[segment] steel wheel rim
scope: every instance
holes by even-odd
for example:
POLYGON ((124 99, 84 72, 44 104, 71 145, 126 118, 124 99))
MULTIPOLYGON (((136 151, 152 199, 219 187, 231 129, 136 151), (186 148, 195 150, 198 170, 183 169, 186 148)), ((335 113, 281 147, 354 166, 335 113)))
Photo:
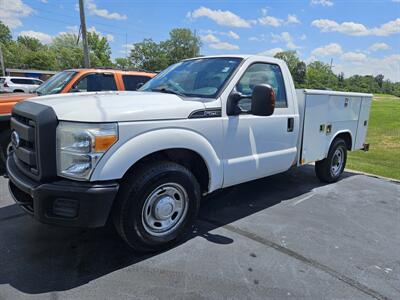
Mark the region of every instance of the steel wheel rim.
POLYGON ((187 213, 188 205, 188 196, 186 190, 180 185, 176 183, 166 183, 154 189, 147 198, 142 209, 142 222, 146 232, 154 236, 164 236, 169 234, 179 227, 179 226, 184 220, 187 213))
POLYGON ((336 149, 332 157, 331 166, 331 175, 334 176, 334 177, 339 175, 342 169, 342 168, 344 161, 344 152, 342 148, 337 148, 339 149, 336 149))

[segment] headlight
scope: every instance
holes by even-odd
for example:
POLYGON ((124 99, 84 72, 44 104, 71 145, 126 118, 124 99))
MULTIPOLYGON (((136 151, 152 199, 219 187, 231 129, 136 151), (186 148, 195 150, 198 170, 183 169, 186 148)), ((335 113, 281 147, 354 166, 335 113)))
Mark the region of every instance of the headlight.
POLYGON ((70 178, 77 180, 89 180, 91 174, 99 160, 104 154, 118 139, 118 128, 116 123, 92 124, 86 123, 60 122, 57 128, 57 172, 59 176, 70 178))

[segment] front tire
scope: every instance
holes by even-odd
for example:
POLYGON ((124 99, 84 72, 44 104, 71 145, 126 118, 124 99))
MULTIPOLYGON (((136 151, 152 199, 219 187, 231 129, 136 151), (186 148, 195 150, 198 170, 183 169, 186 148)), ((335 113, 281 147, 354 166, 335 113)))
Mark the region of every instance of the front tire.
POLYGON ((156 251, 171 247, 184 237, 185 233, 191 228, 197 216, 201 198, 200 187, 194 175, 186 168, 176 163, 166 161, 164 162, 156 162, 141 166, 122 182, 113 211, 113 221, 119 234, 133 250, 144 251, 156 251))
POLYGON ((6 160, 7 158, 10 145, 10 141, 9 135, 10 137, 10 132, 9 130, 5 130, 4 132, 0 134, 0 175, 6 172, 6 160))
POLYGON ((336 138, 333 142, 329 150, 328 156, 324 159, 315 163, 315 171, 318 178, 323 182, 332 183, 337 181, 340 177, 344 170, 346 164, 347 158, 347 149, 345 141, 340 138, 336 138))

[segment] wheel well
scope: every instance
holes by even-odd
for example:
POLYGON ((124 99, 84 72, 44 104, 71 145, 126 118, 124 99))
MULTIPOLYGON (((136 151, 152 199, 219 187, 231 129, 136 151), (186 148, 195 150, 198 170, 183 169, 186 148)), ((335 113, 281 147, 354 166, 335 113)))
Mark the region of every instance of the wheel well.
POLYGON ((10 122, 8 121, 0 121, 0 143, 4 137, 5 138, 9 139, 10 135, 10 130, 11 132, 10 126, 10 122))
POLYGON ((24 91, 20 89, 16 89, 12 91, 15 93, 20 92, 21 93, 22 92, 23 94, 24 91))
POLYGON ((191 150, 179 148, 174 148, 155 152, 146 156, 142 158, 133 165, 126 173, 124 177, 132 172, 140 166, 150 161, 161 160, 166 160, 177 163, 184 166, 190 170, 199 182, 202 192, 207 192, 209 187, 209 182, 210 180, 208 168, 205 162, 201 156, 197 153, 191 150))
POLYGON ((336 139, 340 138, 344 140, 346 144, 347 148, 348 151, 349 149, 349 152, 352 148, 352 138, 349 132, 344 132, 339 134, 334 138, 336 139))

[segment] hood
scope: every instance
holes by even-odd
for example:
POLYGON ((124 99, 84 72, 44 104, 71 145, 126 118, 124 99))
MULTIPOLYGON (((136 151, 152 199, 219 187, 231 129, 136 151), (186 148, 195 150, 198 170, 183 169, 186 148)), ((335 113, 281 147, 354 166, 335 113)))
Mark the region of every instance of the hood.
POLYGON ((173 94, 169 94, 153 92, 97 92, 95 93, 63 94, 48 96, 43 96, 31 99, 29 101, 52 107, 56 114, 59 120, 83 122, 105 122, 159 120, 174 119, 183 119, 188 117, 193 111, 205 108, 205 105, 197 99, 184 98, 173 94))
POLYGON ((18 93, 8 93, 4 94, 0 94, 0 103, 17 102, 21 101, 25 99, 35 97, 36 95, 36 94, 18 93))

